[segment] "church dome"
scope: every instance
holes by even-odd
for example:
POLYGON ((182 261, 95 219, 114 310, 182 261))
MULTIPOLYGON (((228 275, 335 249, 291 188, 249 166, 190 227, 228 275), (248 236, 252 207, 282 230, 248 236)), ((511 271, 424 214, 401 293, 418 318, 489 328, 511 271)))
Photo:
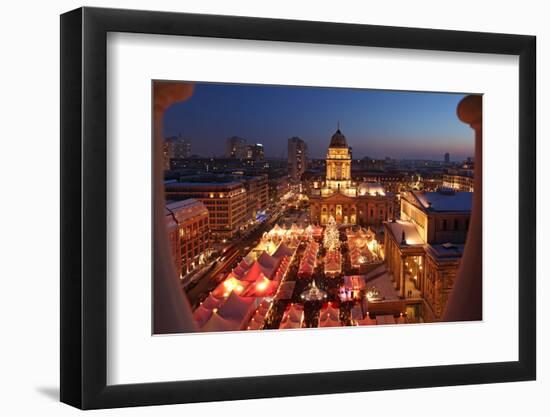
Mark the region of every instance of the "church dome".
POLYGON ((331 148, 346 148, 348 147, 347 142, 345 137, 341 132, 339 128, 333 135, 329 146, 331 148))
POLYGON ((358 193, 360 196, 371 195, 369 196, 374 196, 378 195, 383 196, 385 195, 385 190, 383 186, 381 184, 377 183, 372 183, 364 182, 359 185, 358 189, 358 193))

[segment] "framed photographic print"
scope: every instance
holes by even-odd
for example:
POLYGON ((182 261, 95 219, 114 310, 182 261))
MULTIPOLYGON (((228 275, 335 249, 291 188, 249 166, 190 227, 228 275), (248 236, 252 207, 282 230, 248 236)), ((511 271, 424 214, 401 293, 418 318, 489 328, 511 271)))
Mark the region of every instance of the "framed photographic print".
POLYGON ((83 8, 61 15, 61 401, 85 409, 531 380, 536 376, 535 255, 535 38, 530 36, 128 10, 83 8))

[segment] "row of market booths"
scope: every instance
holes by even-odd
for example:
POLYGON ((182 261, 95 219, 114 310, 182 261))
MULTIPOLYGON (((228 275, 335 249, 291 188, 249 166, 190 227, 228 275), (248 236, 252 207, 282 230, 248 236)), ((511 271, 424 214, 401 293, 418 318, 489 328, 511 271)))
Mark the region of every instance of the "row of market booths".
MULTIPOLYGON (((280 324, 279 329, 292 329, 305 327, 304 306, 301 304, 291 303, 284 312, 283 317, 280 324)), ((341 327, 340 314, 339 308, 335 306, 330 302, 321 308, 319 315, 317 327, 341 327)))
POLYGON ((330 302, 320 310, 318 327, 341 327, 342 325, 340 319, 340 308, 336 307, 330 302))
POLYGON ((305 238, 309 239, 313 238, 316 239, 320 239, 323 234, 323 227, 318 225, 311 225, 311 224, 306 227, 299 226, 294 222, 288 229, 285 225, 281 226, 277 224, 268 232, 268 236, 272 238, 295 237, 305 238))
POLYGON ((342 272, 342 256, 339 250, 333 250, 327 252, 325 256, 324 265, 324 269, 325 275, 330 276, 336 276, 342 272))
POLYGON ((202 332, 254 329, 261 328, 281 282, 285 277, 297 249, 281 243, 271 255, 264 251, 255 259, 243 259, 207 297, 194 312, 194 318, 202 332))
POLYGON ((311 277, 315 269, 317 262, 317 257, 319 252, 320 244, 315 241, 316 240, 311 240, 307 245, 305 249, 299 266, 298 273, 298 278, 307 278, 311 277))

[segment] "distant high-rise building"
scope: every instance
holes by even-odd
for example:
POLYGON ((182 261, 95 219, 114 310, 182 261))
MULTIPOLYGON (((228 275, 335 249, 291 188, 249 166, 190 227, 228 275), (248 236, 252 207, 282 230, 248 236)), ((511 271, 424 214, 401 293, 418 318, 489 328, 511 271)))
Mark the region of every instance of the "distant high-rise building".
POLYGON ((293 137, 288 139, 288 165, 289 173, 290 177, 294 180, 299 180, 301 176, 305 171, 307 167, 307 155, 308 151, 307 144, 303 140, 298 137, 293 137))
POLYGON ((170 169, 170 162, 174 155, 173 138, 166 138, 163 144, 163 163, 165 171, 170 169))
POLYGON ((264 153, 264 149, 262 144, 254 144, 252 145, 248 145, 246 149, 247 149, 247 153, 246 158, 257 162, 259 161, 263 161, 265 157, 264 153))
POLYGON ((449 153, 445 153, 444 156, 444 162, 448 164, 449 162, 450 164, 450 155, 449 153))
POLYGON ((184 138, 180 133, 177 137, 173 139, 173 158, 180 159, 187 159, 191 157, 191 140, 187 138, 184 138))
POLYGON ((235 136, 226 139, 226 157, 230 158, 243 159, 247 158, 247 143, 246 139, 235 136))

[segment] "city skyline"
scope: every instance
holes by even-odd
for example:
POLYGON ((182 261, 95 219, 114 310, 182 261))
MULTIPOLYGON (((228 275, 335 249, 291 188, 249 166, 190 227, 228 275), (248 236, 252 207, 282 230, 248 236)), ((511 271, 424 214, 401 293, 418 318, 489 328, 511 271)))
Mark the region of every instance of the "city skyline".
POLYGON ((452 161, 459 161, 474 156, 474 140, 472 132, 456 117, 456 105, 463 98, 464 94, 412 92, 334 88, 195 83, 192 96, 184 102, 175 104, 166 112, 164 120, 164 137, 181 135, 192 140, 192 153, 206 157, 223 157, 226 138, 233 136, 243 137, 249 144, 262 143, 267 158, 286 158, 287 139, 297 135, 308 144, 311 159, 324 158, 327 141, 339 124, 347 138, 355 159, 366 157, 379 158, 443 160, 444 154, 448 152, 452 161))

